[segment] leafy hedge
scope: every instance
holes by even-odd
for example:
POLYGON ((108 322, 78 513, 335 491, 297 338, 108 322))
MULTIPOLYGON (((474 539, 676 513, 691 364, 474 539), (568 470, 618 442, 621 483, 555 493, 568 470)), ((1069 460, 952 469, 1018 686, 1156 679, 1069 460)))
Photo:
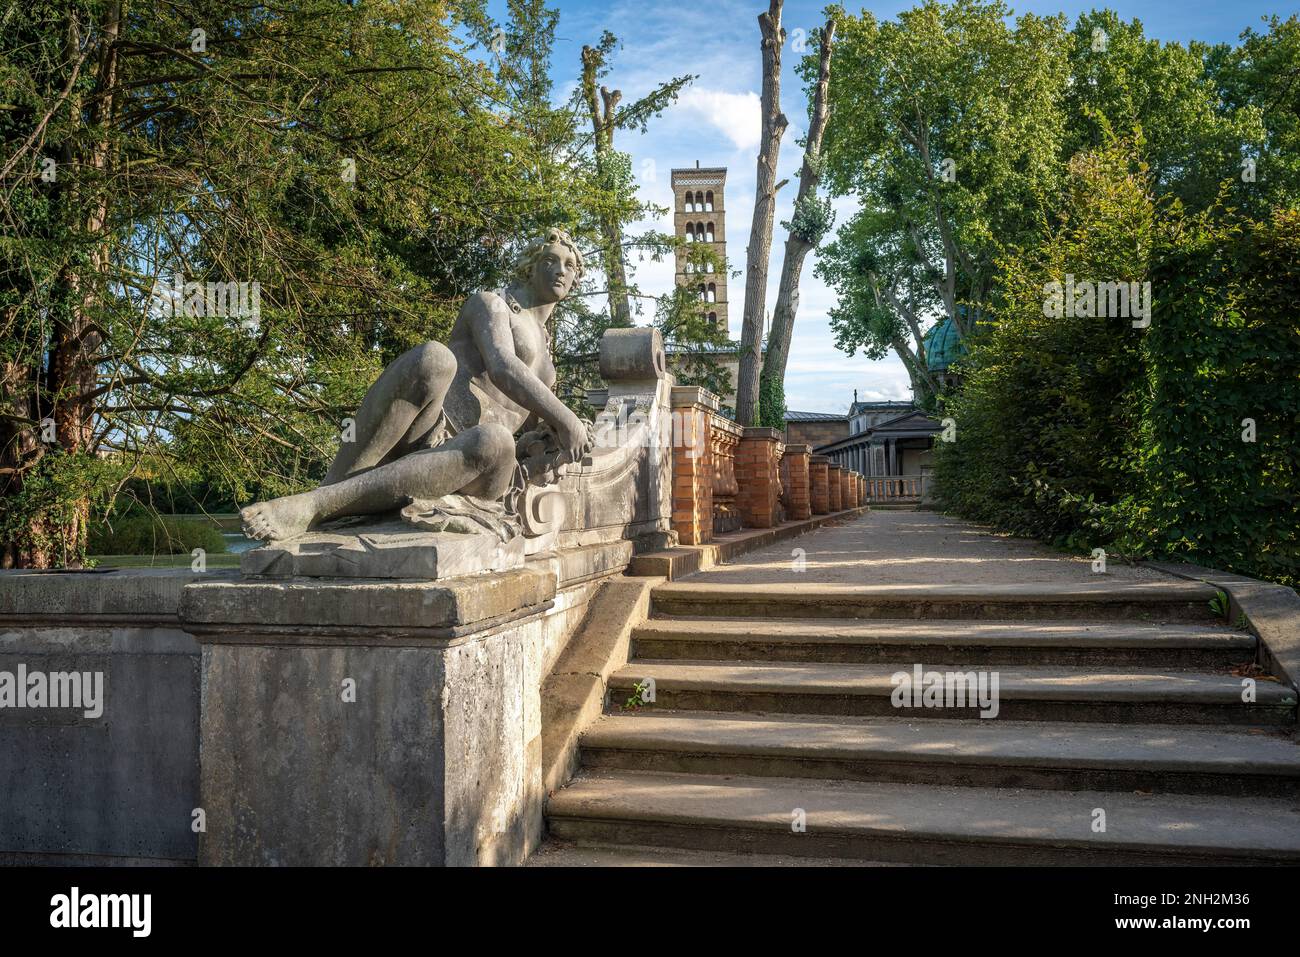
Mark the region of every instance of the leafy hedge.
POLYGON ((946 398, 945 413, 957 420, 957 440, 936 449, 937 494, 945 509, 1078 551, 1101 547, 1130 558, 1174 558, 1300 585, 1300 232, 1300 212, 1279 209, 1267 222, 1254 222, 1220 206, 1196 217, 1154 199, 1149 174, 1133 141, 1113 141, 1097 152, 1078 156, 1071 165, 1070 216, 1036 248, 1006 256, 999 264, 997 318, 973 335, 960 389, 946 398), (1130 318, 1045 316, 1044 284, 1067 276, 1098 281, 1151 280, 1154 303, 1149 329, 1133 329, 1130 318), (1247 418, 1255 422, 1255 442, 1243 441, 1247 418))
POLYGON ((132 514, 91 526, 89 551, 93 554, 118 555, 188 554, 195 548, 202 548, 209 553, 221 553, 227 550, 226 542, 218 528, 204 521, 143 514, 132 514))

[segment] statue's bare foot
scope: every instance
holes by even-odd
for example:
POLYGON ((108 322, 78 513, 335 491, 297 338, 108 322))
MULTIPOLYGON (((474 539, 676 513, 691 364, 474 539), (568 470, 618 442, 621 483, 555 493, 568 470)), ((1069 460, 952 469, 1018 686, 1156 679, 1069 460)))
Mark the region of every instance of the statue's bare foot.
POLYGON ((315 517, 312 492, 286 496, 248 506, 240 511, 244 532, 248 537, 265 541, 277 541, 292 538, 306 531, 315 517))

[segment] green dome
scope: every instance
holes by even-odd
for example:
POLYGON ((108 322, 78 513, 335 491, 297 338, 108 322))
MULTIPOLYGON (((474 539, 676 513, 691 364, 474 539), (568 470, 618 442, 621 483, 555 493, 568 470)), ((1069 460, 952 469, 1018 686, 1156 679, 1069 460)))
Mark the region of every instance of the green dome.
POLYGON ((952 319, 946 318, 933 327, 926 335, 924 341, 925 345, 927 368, 932 372, 945 372, 952 363, 965 354, 964 343, 952 319))

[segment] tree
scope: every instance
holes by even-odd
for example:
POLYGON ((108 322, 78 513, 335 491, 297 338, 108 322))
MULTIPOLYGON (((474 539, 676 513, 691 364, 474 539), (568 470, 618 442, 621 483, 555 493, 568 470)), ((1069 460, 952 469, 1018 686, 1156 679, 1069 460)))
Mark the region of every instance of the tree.
POLYGON ((776 172, 781 138, 789 122, 780 109, 780 85, 781 51, 787 34, 781 24, 782 0, 770 0, 768 11, 759 15, 763 71, 761 102, 762 118, 760 146, 757 162, 756 193, 746 264, 746 280, 737 382, 736 420, 743 425, 757 425, 759 371, 765 316, 766 287, 777 191, 785 184, 776 182, 776 172))
MULTIPOLYGON (((829 201, 818 199, 816 192, 822 169, 821 144, 829 113, 828 92, 831 58, 836 22, 833 12, 818 36, 819 51, 816 57, 815 91, 811 103, 810 120, 792 220, 782 224, 788 231, 778 292, 768 344, 766 360, 760 374, 760 417, 763 425, 784 429, 784 379, 794 323, 799 303, 799 284, 803 263, 808 253, 815 248, 831 225, 832 217, 829 201)), ((806 71, 813 57, 811 53, 802 66, 806 71)))
MULTIPOLYGON (((507 22, 498 26, 477 5, 423 0, 347 4, 306 0, 281 8, 230 3, 138 5, 125 0, 31 1, 0 6, 0 73, 5 79, 0 107, 0 483, 0 561, 4 566, 74 564, 83 556, 91 507, 111 496, 143 463, 215 485, 236 502, 293 491, 320 478, 351 410, 383 365, 412 344, 444 336, 466 294, 504 282, 520 241, 553 224, 568 227, 588 249, 601 247, 601 222, 626 222, 641 212, 629 178, 602 176, 578 112, 550 103, 549 55, 557 17, 538 0, 510 0, 507 22), (226 295, 231 282, 249 294, 233 313, 226 295)), ((626 119, 643 123, 661 97, 626 119)))
POLYGON ((971 333, 976 316, 985 314, 996 255, 1034 238, 1057 201, 1064 171, 1059 161, 1069 42, 1063 17, 1022 16, 1008 26, 1010 12, 1002 3, 962 0, 947 5, 930 0, 886 23, 868 14, 843 18, 832 57, 830 118, 824 138, 825 176, 831 196, 857 196, 862 207, 821 255, 817 272, 841 293, 830 319, 839 345, 849 352, 861 348, 874 358, 894 348, 906 365, 922 401, 937 388, 925 367, 924 328, 936 318, 949 318, 963 337, 971 333))

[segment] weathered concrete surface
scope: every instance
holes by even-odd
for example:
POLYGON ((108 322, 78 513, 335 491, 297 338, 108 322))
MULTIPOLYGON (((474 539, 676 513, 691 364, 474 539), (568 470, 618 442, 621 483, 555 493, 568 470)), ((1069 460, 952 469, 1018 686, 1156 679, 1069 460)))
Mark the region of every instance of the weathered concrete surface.
POLYGON ((547 841, 527 863, 528 867, 762 867, 853 867, 902 866, 853 860, 795 857, 784 855, 750 854, 713 851, 698 851, 670 848, 574 845, 556 841, 547 841))
POLYGON ((0 710, 0 862, 46 864, 144 864, 193 863, 197 849, 191 813, 198 804, 199 647, 178 625, 175 611, 182 586, 201 577, 188 570, 139 570, 105 573, 0 573, 0 670, 14 672, 21 663, 30 671, 103 672, 103 714, 89 719, 81 709, 0 710))
POLYGON ((1300 687, 1300 597, 1294 589, 1244 576, 1195 566, 1170 563, 1151 563, 1153 568, 1186 578, 1204 582, 1227 593, 1230 599, 1229 620, 1234 621, 1243 613, 1262 642, 1266 666, 1287 679, 1293 687, 1300 687))
POLYGON ((1217 592, 1212 586, 1169 578, 1164 582, 1107 582, 976 584, 957 583, 919 584, 826 584, 816 581, 770 584, 711 583, 698 576, 656 587, 654 597, 656 611, 669 615, 707 617, 911 619, 932 618, 963 619, 1106 619, 1166 621, 1217 621, 1208 604, 1217 592))
POLYGON ((1190 795, 1147 795, 1102 791, 1059 792, 1028 789, 926 787, 870 782, 819 781, 592 770, 552 798, 547 812, 552 834, 558 839, 648 846, 682 845, 683 833, 689 832, 692 848, 739 852, 760 847, 770 853, 964 865, 1039 864, 1299 863, 1300 859, 1300 819, 1292 800, 1190 795), (1093 832, 1094 808, 1105 808, 1109 827, 1103 832, 1093 832), (793 809, 805 810, 807 831, 795 832, 791 826, 793 809))
POLYGON ((606 546, 577 550, 573 556, 535 556, 525 569, 460 582, 244 582, 213 590, 199 585, 186 597, 187 623, 203 645, 202 798, 209 829, 200 839, 200 861, 205 864, 418 865, 519 864, 538 845, 543 827, 541 679, 560 656, 606 576, 629 556, 625 548, 606 546), (574 576, 566 587, 555 587, 560 573, 574 576))
POLYGON ((783 542, 833 523, 842 523, 866 515, 867 508, 863 507, 792 522, 787 522, 773 528, 755 529, 747 528, 737 532, 720 533, 709 543, 701 545, 680 545, 670 548, 636 555, 630 562, 629 573, 640 576, 662 577, 673 580, 732 561, 741 555, 764 549, 764 554, 777 548, 774 543, 783 542))
POLYGON ((123 616, 137 623, 142 620, 175 622, 181 592, 190 582, 235 579, 234 572, 226 571, 198 574, 185 569, 155 569, 141 568, 101 571, 0 571, 0 615, 7 619, 34 619, 45 617, 61 620, 74 616, 100 619, 123 616))
POLYGON ((808 581, 830 584, 954 584, 1109 581, 1168 581, 1170 577, 1157 570, 1141 566, 1127 566, 1111 559, 1104 574, 1091 572, 1091 559, 1059 552, 1033 541, 1002 535, 987 528, 932 512, 871 510, 856 521, 827 528, 795 544, 804 551, 802 565, 795 564, 790 545, 777 545, 749 553, 743 561, 731 561, 703 572, 691 581, 757 584, 808 581))
POLYGON ((243 575, 288 578, 299 576, 348 578, 438 580, 502 571, 522 566, 526 557, 522 535, 504 544, 493 531, 483 529, 473 532, 433 532, 396 518, 360 526, 312 530, 288 541, 274 542, 243 553, 240 566, 243 575))
POLYGON ((929 721, 900 718, 817 717, 710 713, 693 716, 670 713, 605 714, 582 737, 582 755, 586 767, 821 779, 874 780, 922 784, 940 782, 951 785, 1156 792, 1174 786, 1180 792, 1300 797, 1300 748, 1286 732, 1264 734, 1207 726, 1106 725, 1064 722, 970 721, 929 721))
POLYGON ((348 628, 379 629, 370 636, 417 640, 452 637, 483 629, 486 624, 507 621, 543 610, 555 596, 556 576, 549 570, 526 568, 492 575, 437 582, 379 582, 362 580, 298 579, 287 581, 242 581, 200 582, 185 590, 181 605, 182 618, 190 625, 212 631, 228 627, 232 640, 239 640, 240 625, 256 625, 263 630, 280 626, 293 628, 296 641, 315 634, 323 641, 346 639, 348 628))
POLYGON ((598 717, 603 706, 608 677, 627 662, 629 641, 632 630, 648 617, 651 589, 663 579, 631 578, 606 582, 589 606, 587 617, 541 686, 541 706, 544 791, 550 792, 561 786, 572 776, 577 764, 577 743, 583 729, 598 717))
POLYGON ((207 645, 204 649, 202 802, 208 816, 208 831, 199 839, 201 864, 322 865, 463 865, 519 863, 535 846, 541 829, 540 738, 536 715, 527 713, 530 637, 510 629, 494 636, 442 648, 207 645), (344 700, 348 681, 355 683, 355 701, 344 700))

